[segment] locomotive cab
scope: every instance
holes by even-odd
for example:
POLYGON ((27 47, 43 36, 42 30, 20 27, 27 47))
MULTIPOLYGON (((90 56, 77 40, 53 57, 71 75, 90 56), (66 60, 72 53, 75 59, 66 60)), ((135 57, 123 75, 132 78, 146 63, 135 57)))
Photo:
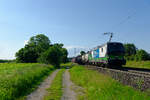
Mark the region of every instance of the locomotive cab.
POLYGON ((126 64, 126 60, 124 59, 125 51, 124 47, 122 43, 115 42, 111 42, 107 44, 107 55, 109 59, 108 60, 108 64, 113 65, 125 65, 126 64))

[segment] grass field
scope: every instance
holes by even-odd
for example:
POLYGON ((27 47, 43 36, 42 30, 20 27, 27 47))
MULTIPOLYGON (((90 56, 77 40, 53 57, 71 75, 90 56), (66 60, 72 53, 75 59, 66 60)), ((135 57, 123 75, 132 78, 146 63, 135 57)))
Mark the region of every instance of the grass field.
POLYGON ((0 64, 0 100, 19 100, 23 97, 29 93, 43 80, 45 76, 49 75, 49 74, 54 68, 47 65, 39 64, 25 64, 5 63, 6 64, 2 63, 4 64, 0 64))
POLYGON ((62 92, 62 86, 63 88, 62 83, 62 76, 64 72, 65 69, 61 69, 57 74, 51 85, 51 87, 47 89, 48 93, 49 94, 45 96, 44 99, 45 100, 61 100, 62 92))
POLYGON ((80 100, 150 100, 150 97, 145 93, 135 90, 131 87, 122 85, 122 84, 117 81, 113 79, 108 76, 99 73, 99 72, 92 70, 88 70, 85 68, 81 66, 74 66, 70 71, 71 75, 71 79, 75 84, 84 88, 84 90, 82 91, 84 94, 85 95, 81 95, 77 98, 80 100))
POLYGON ((133 61, 127 61, 126 65, 125 66, 125 67, 129 67, 140 68, 145 68, 150 69, 150 61, 137 61, 139 62, 133 61))

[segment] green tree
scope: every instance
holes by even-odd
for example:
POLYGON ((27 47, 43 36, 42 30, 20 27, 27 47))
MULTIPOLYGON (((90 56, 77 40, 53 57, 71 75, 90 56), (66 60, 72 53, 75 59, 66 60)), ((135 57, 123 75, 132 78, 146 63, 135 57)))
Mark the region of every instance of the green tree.
POLYGON ((126 44, 124 44, 125 52, 125 56, 131 56, 136 54, 136 46, 134 44, 128 43, 126 44))
POLYGON ((56 43, 52 46, 59 46, 57 47, 61 48, 62 56, 62 63, 66 63, 68 61, 68 57, 66 56, 68 56, 68 52, 66 48, 63 48, 64 45, 62 43, 58 44, 60 43, 56 43))
POLYGON ((34 47, 29 46, 25 46, 25 47, 19 50, 16 54, 16 58, 17 62, 26 63, 30 63, 37 62, 38 55, 34 47))
POLYGON ((44 52, 48 49, 50 45, 50 41, 48 37, 43 34, 38 34, 38 35, 31 37, 30 40, 29 40, 27 45, 32 46, 34 46, 38 55, 39 55, 43 52, 44 52))
POLYGON ((22 63, 24 62, 24 48, 22 48, 15 54, 16 58, 16 61, 22 63))
POLYGON ((67 55, 68 57, 68 52, 66 48, 63 48, 64 45, 62 43, 58 44, 60 43, 56 43, 51 46, 56 46, 60 48, 61 48, 62 56, 62 63, 64 63, 68 62, 68 58, 67 55))
POLYGON ((25 45, 25 47, 20 49, 16 54, 16 58, 17 62, 26 63, 40 62, 48 64, 51 64, 57 67, 59 67, 60 63, 65 63, 67 62, 67 58, 68 54, 67 49, 63 48, 63 44, 59 44, 57 43, 52 45, 51 43, 50 45, 50 41, 48 37, 42 34, 38 34, 38 35, 31 37, 29 41, 28 40, 28 44, 25 45))
POLYGON ((135 57, 135 60, 140 61, 145 60, 149 60, 149 55, 145 50, 141 49, 139 51, 138 49, 135 57))
POLYGON ((67 55, 68 57, 68 52, 66 48, 63 48, 61 49, 62 53, 62 63, 64 63, 68 62, 68 58, 67 55))
POLYGON ((150 54, 148 52, 148 57, 149 55, 148 60, 150 60, 150 54))
POLYGON ((63 48, 64 45, 62 43, 58 44, 60 43, 56 43, 51 46, 58 46, 59 48, 63 48))
POLYGON ((60 46, 55 45, 51 47, 50 46, 48 50, 43 53, 42 54, 38 60, 40 62, 48 64, 51 64, 58 68, 59 68, 60 64, 62 61, 62 54, 63 56, 62 52, 62 48, 58 47, 60 46))
POLYGON ((27 63, 32 62, 30 63, 37 62, 37 60, 43 52, 45 52, 50 46, 50 41, 48 37, 43 34, 38 34, 38 35, 31 37, 29 41, 28 40, 28 44, 26 44, 24 48, 20 49, 16 54, 16 58, 17 62, 23 62, 27 63))

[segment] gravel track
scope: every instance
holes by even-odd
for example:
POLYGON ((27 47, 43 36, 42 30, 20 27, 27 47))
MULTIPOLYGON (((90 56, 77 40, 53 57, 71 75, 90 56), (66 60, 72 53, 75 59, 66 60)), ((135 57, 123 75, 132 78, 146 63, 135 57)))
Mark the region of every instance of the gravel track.
MULTIPOLYGON (((144 76, 150 76, 150 69, 136 68, 125 67, 119 68, 116 67, 116 69, 114 67, 113 69, 109 68, 102 68, 104 69, 113 70, 118 70, 124 72, 133 73, 131 74, 136 74, 144 76)), ((89 65, 87 65, 85 66, 89 68, 87 69, 101 69, 102 67, 93 66, 89 65)))
POLYGON ((138 69, 134 68, 128 68, 124 67, 119 69, 115 69, 113 70, 118 70, 128 72, 134 74, 136 74, 144 76, 150 76, 150 74, 149 69, 145 70, 147 69, 143 70, 141 68, 141 71, 138 67, 138 69))
POLYGON ((144 72, 132 70, 128 70, 128 72, 138 74, 146 76, 150 76, 150 72, 144 72))
POLYGON ((63 95, 61 99, 62 100, 76 100, 76 93, 70 88, 75 84, 72 83, 70 79, 70 75, 68 71, 68 68, 63 75, 63 95))
POLYGON ((26 100, 42 100, 43 98, 47 93, 46 89, 50 87, 50 85, 55 77, 57 73, 59 70, 54 71, 51 75, 49 75, 47 79, 43 80, 45 81, 41 83, 36 90, 29 95, 28 95, 26 100))
POLYGON ((122 68, 123 72, 124 70, 129 72, 132 73, 138 74, 146 76, 150 76, 150 70, 148 69, 139 68, 135 68, 124 67, 122 68))

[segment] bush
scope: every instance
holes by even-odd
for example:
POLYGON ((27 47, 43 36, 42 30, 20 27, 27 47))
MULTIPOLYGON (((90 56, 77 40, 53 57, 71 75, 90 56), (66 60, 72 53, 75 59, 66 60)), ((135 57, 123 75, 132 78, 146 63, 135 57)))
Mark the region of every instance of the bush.
POLYGON ((125 58, 126 60, 135 61, 141 61, 150 60, 150 54, 149 54, 144 50, 142 49, 138 50, 134 44, 128 43, 126 44, 124 44, 125 52, 125 58))
POLYGON ((149 60, 149 55, 145 50, 141 49, 139 50, 137 50, 136 57, 135 55, 136 60, 141 61, 141 60, 146 61, 144 60, 149 60))
POLYGON ((38 60, 38 61, 42 63, 51 64, 58 68, 60 65, 62 59, 62 55, 61 48, 55 45, 55 46, 50 47, 49 49, 42 54, 38 60))

